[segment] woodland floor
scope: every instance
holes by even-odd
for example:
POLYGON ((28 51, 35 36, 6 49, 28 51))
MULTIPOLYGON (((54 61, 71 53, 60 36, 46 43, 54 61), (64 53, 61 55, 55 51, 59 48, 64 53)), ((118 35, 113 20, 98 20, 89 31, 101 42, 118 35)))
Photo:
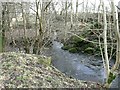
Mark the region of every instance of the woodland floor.
POLYGON ((77 80, 76 79, 65 76, 64 74, 51 65, 50 64, 50 58, 48 58, 44 56, 40 56, 29 54, 18 53, 12 52, 9 52, 5 53, 1 53, 0 56, 0 88, 34 88, 39 88, 37 87, 44 88, 64 88, 62 87, 67 88, 100 88, 103 86, 99 84, 98 83, 85 81, 77 80))

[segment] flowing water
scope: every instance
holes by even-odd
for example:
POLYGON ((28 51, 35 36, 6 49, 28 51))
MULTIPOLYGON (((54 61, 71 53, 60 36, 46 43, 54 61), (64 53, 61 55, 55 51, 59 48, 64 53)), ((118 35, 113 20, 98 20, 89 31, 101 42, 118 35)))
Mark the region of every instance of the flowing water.
MULTIPOLYGON (((87 55, 80 53, 82 54, 72 54, 67 51, 61 49, 61 48, 63 45, 62 43, 55 41, 53 41, 53 45, 51 49, 50 48, 49 53, 52 58, 52 64, 61 71, 67 75, 71 77, 73 77, 80 80, 92 81, 96 82, 103 83, 106 76, 105 75, 102 62, 101 58, 92 56, 91 55, 87 55)), ((113 83, 112 88, 114 88, 118 87, 118 78, 116 78, 113 83)))
MULTIPOLYGON (((62 72, 71 77, 73 77, 80 80, 91 81, 97 82, 99 83, 103 83, 105 78, 106 77, 104 72, 102 59, 100 57, 96 57, 92 55, 83 54, 83 53, 78 54, 74 54, 70 53, 67 51, 61 49, 61 48, 63 45, 62 43, 55 41, 53 41, 53 44, 51 48, 47 50, 44 54, 47 56, 51 56, 52 58, 52 64, 58 69, 62 72)), ((119 87, 118 82, 118 81, 120 78, 117 77, 114 81, 112 87, 113 88, 117 88, 119 87)), ((10 47, 12 48, 8 47, 10 48, 7 47, 8 51, 14 51, 19 52, 18 48, 10 47)), ((113 64, 112 62, 111 65, 113 64)))

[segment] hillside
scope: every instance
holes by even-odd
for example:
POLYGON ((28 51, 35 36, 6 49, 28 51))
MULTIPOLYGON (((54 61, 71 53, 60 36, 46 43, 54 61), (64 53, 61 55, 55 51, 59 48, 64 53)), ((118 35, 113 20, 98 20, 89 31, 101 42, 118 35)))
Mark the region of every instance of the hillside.
POLYGON ((47 87, 52 88, 77 88, 85 88, 87 87, 92 88, 97 87, 95 88, 100 88, 101 86, 100 84, 93 82, 88 82, 74 79, 70 77, 70 78, 61 72, 51 65, 50 66, 51 60, 49 57, 35 55, 31 54, 27 54, 11 52, 6 52, 8 53, 1 53, 0 56, 0 88, 34 88, 49 88, 47 87))

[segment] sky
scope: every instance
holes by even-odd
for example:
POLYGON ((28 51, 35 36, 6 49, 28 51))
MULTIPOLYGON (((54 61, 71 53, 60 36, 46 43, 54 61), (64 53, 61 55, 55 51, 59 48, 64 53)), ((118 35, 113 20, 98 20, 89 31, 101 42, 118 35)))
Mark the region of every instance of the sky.
MULTIPOLYGON (((0 0, 0 2, 7 2, 5 1, 10 2, 22 2, 20 1, 27 2, 34 2, 36 0, 0 0)), ((89 1, 94 2, 96 1, 97 2, 101 1, 99 0, 88 0, 89 1)), ((116 4, 120 1, 120 0, 114 0, 116 4)), ((108 1, 109 1, 111 0, 102 0, 105 1, 106 5, 108 1)), ((66 0, 52 0, 55 1, 64 1, 66 0)), ((80 2, 82 2, 83 0, 77 0, 80 2)), ((76 0, 72 0, 73 2, 76 2, 76 0)), ((42 0, 45 1, 51 1, 49 0, 42 0)), ((70 0, 68 0, 66 1, 72 1, 70 0)), ((83 1, 87 1, 86 0, 83 1)))
MULTIPOLYGON (((94 7, 93 7, 92 3, 93 4, 97 5, 95 6, 98 7, 98 6, 100 2, 100 0, 84 0, 78 0, 79 2, 79 4, 82 3, 84 1, 85 3, 84 7, 85 6, 86 8, 87 1, 88 1, 88 9, 90 9, 92 11, 94 7)), ((111 0, 102 0, 105 2, 105 6, 109 7, 108 8, 109 11, 110 8, 110 4, 109 4, 111 0)), ((73 11, 75 12, 75 6, 76 8, 75 4, 76 6, 76 0, 72 0, 73 1, 73 8, 74 10, 73 11)), ((82 6, 84 5, 83 4, 79 5, 78 10, 78 11, 82 11, 83 10, 82 6)), ((115 3, 115 5, 118 5, 118 3, 120 0, 113 0, 115 3)), ((61 6, 60 5, 55 7, 58 7, 56 8, 58 11, 61 6)), ((65 3, 65 0, 54 0, 57 1, 61 1, 59 2, 64 1, 65 3)), ((72 1, 70 0, 68 0, 68 1, 72 1)), ((97 11, 97 7, 96 9, 97 11)))
MULTIPOLYGON (((93 4, 97 5, 95 6, 98 7, 98 6, 100 2, 100 0, 77 0, 79 1, 79 4, 81 3, 84 1, 85 3, 84 7, 85 6, 86 8, 86 2, 88 1, 89 2, 88 5, 88 9, 92 11, 94 7, 93 7, 92 3, 93 4)), ((7 2, 5 1, 10 2, 32 2, 37 1, 35 0, 0 0, 0 2, 7 2)), ((105 6, 109 7, 108 8, 109 10, 110 7, 109 2, 112 0, 102 0, 105 2, 105 6)), ((76 3, 76 0, 72 0, 73 4, 73 10, 75 13, 75 9, 76 5, 75 7, 76 3)), ((58 12, 61 8, 61 5, 63 4, 59 4, 55 7, 58 12)), ((84 9, 82 8, 83 4, 82 4, 81 5, 80 4, 78 8, 78 12, 84 9)), ((52 1, 59 2, 63 2, 61 1, 65 2, 66 0, 54 0, 52 1)), ((120 0, 113 0, 115 3, 115 5, 118 5, 118 3, 120 0)), ((46 2, 50 1, 52 0, 42 0, 46 2)), ((67 0, 67 1, 71 2, 71 0, 67 0)), ((97 7, 96 9, 97 11, 97 7)), ((37 0, 38 1, 40 0, 37 0)))
MULTIPOLYGON (((6 2, 7 1, 7 2, 20 2, 23 1, 23 2, 33 2, 36 1, 36 0, 0 0, 0 2, 6 2)), ((78 0, 79 2, 80 3, 84 1, 86 2, 88 1, 89 2, 95 3, 95 1, 96 1, 96 5, 100 0, 78 0)), ((120 0, 113 0, 117 6, 118 3, 120 0)), ((106 3, 106 5, 108 5, 108 3, 110 0, 103 0, 106 3)), ((65 2, 66 0, 52 0, 57 2, 57 1, 60 1, 60 2, 62 1, 65 2)), ((51 1, 51 0, 42 0, 46 2, 51 1)), ((76 0, 72 0, 74 4, 76 2, 76 0)), ((71 1, 71 0, 67 0, 67 1, 71 1)), ((37 0, 38 1, 38 0, 37 0)))

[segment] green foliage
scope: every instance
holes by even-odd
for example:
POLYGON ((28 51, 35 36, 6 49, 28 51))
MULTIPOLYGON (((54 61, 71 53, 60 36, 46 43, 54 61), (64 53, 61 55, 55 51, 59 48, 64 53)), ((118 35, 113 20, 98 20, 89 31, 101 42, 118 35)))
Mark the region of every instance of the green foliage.
POLYGON ((78 53, 78 52, 77 48, 73 48, 75 47, 69 49, 70 54, 71 53, 78 53))
POLYGON ((66 45, 62 47, 63 50, 67 50, 71 47, 68 45, 66 45))
POLYGON ((94 48, 90 47, 87 48, 83 51, 90 54, 92 54, 94 53, 94 48))
POLYGON ((114 74, 110 72, 109 77, 107 83, 109 84, 116 78, 116 74, 115 76, 114 74))
MULTIPOLYGON (((78 53, 82 51, 86 52, 87 53, 92 54, 96 51, 94 50, 95 48, 94 49, 95 45, 93 43, 87 42, 80 38, 76 36, 72 36, 64 45, 62 48, 63 50, 67 50, 71 53, 78 53)), ((91 32, 86 32, 86 33, 90 33, 91 32)), ((83 35, 82 38, 84 38, 83 35)), ((80 37, 81 37, 81 36, 80 35, 80 37)), ((85 33, 84 33, 84 34, 85 34, 85 33)))
POLYGON ((50 57, 46 58, 43 58, 42 60, 41 56, 39 59, 38 57, 38 61, 39 63, 44 65, 47 66, 51 65, 51 58, 50 57))
POLYGON ((74 36, 73 35, 72 40, 76 43, 81 43, 83 40, 78 37, 74 36))
POLYGON ((45 79, 50 82, 53 81, 52 77, 49 76, 45 79))
MULTIPOLYGON (((68 50, 68 51, 73 53, 77 53, 81 52, 81 51, 89 54, 100 55, 101 55, 100 52, 99 45, 97 44, 85 41, 85 40, 89 40, 94 42, 98 42, 98 38, 96 37, 92 31, 88 30, 87 29, 86 27, 80 34, 81 35, 77 35, 81 37, 74 36, 71 36, 71 38, 68 38, 70 39, 65 42, 63 47, 61 48, 64 50, 68 50)), ((93 22, 92 26, 93 24, 95 28, 102 28, 102 24, 95 22, 93 22)), ((97 31, 96 32, 97 34, 97 31)))

